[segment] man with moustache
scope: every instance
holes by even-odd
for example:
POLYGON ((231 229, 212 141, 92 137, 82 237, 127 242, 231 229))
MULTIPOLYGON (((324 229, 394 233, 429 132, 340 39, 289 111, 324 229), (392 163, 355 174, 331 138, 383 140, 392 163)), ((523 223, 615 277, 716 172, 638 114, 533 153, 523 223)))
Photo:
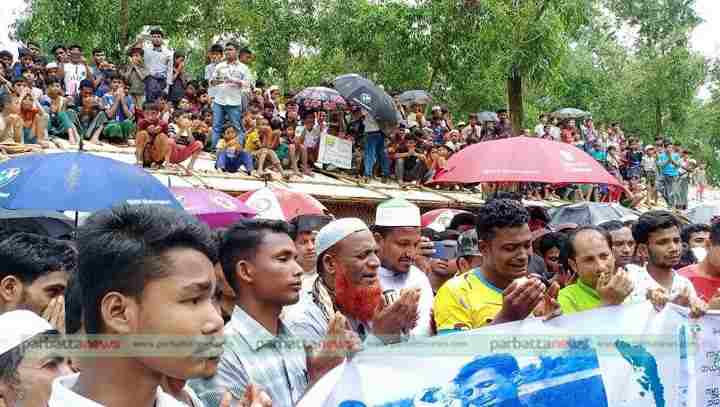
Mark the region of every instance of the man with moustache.
POLYGON ((630 267, 628 268, 634 268, 639 266, 632 265, 636 249, 636 244, 632 234, 631 228, 622 222, 617 220, 601 223, 599 227, 608 232, 611 238, 613 256, 615 260, 615 266, 617 269, 630 267))
POLYGON ((329 328, 332 316, 339 313, 345 316, 351 327, 366 344, 396 343, 416 325, 419 296, 419 289, 403 290, 398 299, 390 304, 388 300, 383 297, 378 274, 380 266, 380 261, 377 255, 378 248, 371 231, 362 220, 355 218, 343 218, 330 223, 320 230, 316 239, 316 249, 318 253, 318 276, 309 295, 303 299, 298 308, 289 319, 291 330, 305 340, 311 342, 316 342, 325 336, 329 328))
POLYGON ((676 272, 675 268, 680 261, 682 249, 682 242, 680 234, 680 224, 675 215, 667 211, 658 210, 644 213, 633 228, 633 236, 638 246, 638 253, 649 260, 644 269, 640 269, 632 275, 634 288, 628 302, 633 303, 642 302, 649 298, 655 303, 652 299, 653 296, 662 295, 669 301, 677 304, 691 307, 696 315, 704 306, 699 299, 691 282, 686 278, 676 272))
POLYGON ((545 297, 545 286, 538 278, 530 277, 528 271, 529 258, 532 252, 532 235, 528 224, 530 215, 520 202, 507 199, 496 199, 488 202, 478 211, 476 230, 482 262, 467 272, 451 279, 438 291, 433 308, 435 320, 439 334, 479 328, 489 325, 525 319, 545 297))
POLYGON ((379 204, 376 211, 376 221, 373 229, 375 240, 378 246, 381 265, 379 272, 380 284, 384 294, 394 298, 404 289, 417 289, 420 293, 420 300, 418 308, 418 322, 411 335, 424 335, 429 336, 431 332, 431 316, 434 297, 434 292, 427 275, 414 265, 418 256, 418 246, 421 240, 421 220, 419 208, 406 200, 399 198, 395 198, 379 204))
MULTIPOLYGON (((308 388, 343 360, 341 351, 338 356, 328 357, 323 351, 331 341, 323 341, 326 335, 342 343, 346 340, 351 350, 355 350, 359 341, 353 333, 345 330, 346 320, 341 316, 332 316, 328 323, 328 331, 318 339, 318 346, 306 352, 302 338, 294 335, 285 317, 281 316, 283 307, 296 303, 300 297, 302 269, 296 261, 297 252, 289 234, 288 224, 282 221, 254 219, 240 221, 229 228, 223 236, 219 251, 223 271, 228 282, 238 295, 231 320, 226 327, 226 342, 216 376, 206 379, 190 380, 189 385, 207 406, 217 406, 226 388, 237 399, 248 391, 249 383, 254 382, 264 389, 272 399, 275 406, 295 406, 308 388)), ((336 348, 337 352, 347 348, 336 348)))

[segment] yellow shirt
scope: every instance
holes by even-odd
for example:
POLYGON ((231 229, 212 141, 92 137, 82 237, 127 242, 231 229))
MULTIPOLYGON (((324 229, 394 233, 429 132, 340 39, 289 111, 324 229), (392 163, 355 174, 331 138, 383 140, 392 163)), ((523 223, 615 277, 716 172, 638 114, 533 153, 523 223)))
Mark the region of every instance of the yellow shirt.
POLYGON ((258 131, 254 130, 247 134, 246 133, 245 144, 245 150, 250 153, 254 152, 259 149, 261 145, 259 136, 258 131))
POLYGON ((434 316, 438 332, 440 334, 483 327, 492 321, 502 308, 502 290, 494 286, 485 279, 478 267, 449 280, 441 287, 436 296, 434 304, 434 316))

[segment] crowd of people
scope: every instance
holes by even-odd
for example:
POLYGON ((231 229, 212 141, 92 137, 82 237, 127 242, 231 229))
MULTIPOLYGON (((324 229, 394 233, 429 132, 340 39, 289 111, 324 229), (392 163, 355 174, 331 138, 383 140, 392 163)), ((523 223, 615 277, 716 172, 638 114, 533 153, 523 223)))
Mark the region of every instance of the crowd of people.
MULTIPOLYGON (((514 136, 508 110, 499 110, 495 116, 470 114, 466 121, 456 120, 445 106, 428 106, 426 101, 396 103, 403 120, 393 134, 384 134, 378 122, 360 106, 349 102, 342 109, 318 102, 298 104, 294 93, 258 81, 249 67, 253 52, 232 41, 213 45, 207 52, 208 64, 200 77, 194 78, 187 72, 184 52, 167 48, 162 30, 154 29, 130 47, 126 61, 109 62, 103 49, 93 49, 89 61, 80 45, 54 46, 51 57, 44 56, 38 43, 29 42, 15 62, 12 52, 0 50, 0 81, 4 82, 0 126, 0 140, 22 144, 2 147, 4 151, 19 151, 65 144, 108 142, 135 146, 137 163, 152 168, 181 166, 189 175, 203 150, 211 154, 217 171, 275 177, 312 176, 314 167, 337 171, 333 166, 318 164, 319 145, 324 134, 354 141, 351 175, 367 180, 376 176, 384 181, 392 179, 405 186, 424 184, 445 167, 450 156, 467 146, 480 142, 514 136)), ((658 194, 673 209, 687 209, 689 183, 697 185, 697 198, 702 199, 706 183, 705 164, 691 158, 687 150, 669 140, 657 138, 654 145, 642 146, 639 137, 626 136, 618 123, 597 130, 591 118, 562 120, 542 114, 535 129, 524 129, 521 134, 574 144, 601 162, 606 169, 625 183, 625 191, 602 185, 552 185, 534 184, 481 186, 486 193, 515 188, 532 199, 592 200, 621 203, 630 207, 658 205, 658 194)))
MULTIPOLYGON (((549 319, 603 307, 651 302, 658 312, 669 302, 688 307, 692 318, 702 317, 709 309, 720 309, 720 225, 682 225, 671 211, 649 211, 633 222, 610 221, 599 226, 547 225, 512 195, 500 192, 474 213, 457 213, 444 232, 421 227, 420 208, 398 197, 377 206, 374 226, 356 218, 336 219, 329 215, 300 215, 288 222, 262 219, 244 219, 226 228, 213 231, 186 212, 152 205, 121 206, 96 212, 78 229, 75 239, 59 240, 38 234, 5 230, 0 238, 0 394, 0 405, 97 406, 231 406, 295 406, 315 383, 350 355, 361 350, 531 318, 549 319), (62 347, 45 354, 30 344, 67 334, 110 337, 193 338, 191 353, 141 353, 136 349, 102 348, 106 353, 64 355, 62 347)), ((470 392, 480 398, 491 389, 470 392)))

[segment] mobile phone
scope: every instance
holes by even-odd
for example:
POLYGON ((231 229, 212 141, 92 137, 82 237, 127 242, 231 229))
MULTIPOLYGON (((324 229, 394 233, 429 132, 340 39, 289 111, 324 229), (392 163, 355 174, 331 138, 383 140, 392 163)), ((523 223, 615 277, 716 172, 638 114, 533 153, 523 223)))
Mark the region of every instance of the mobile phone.
POLYGON ((432 258, 447 260, 453 259, 457 257, 457 242, 450 240, 443 241, 438 241, 434 242, 434 248, 435 252, 432 256, 432 258))

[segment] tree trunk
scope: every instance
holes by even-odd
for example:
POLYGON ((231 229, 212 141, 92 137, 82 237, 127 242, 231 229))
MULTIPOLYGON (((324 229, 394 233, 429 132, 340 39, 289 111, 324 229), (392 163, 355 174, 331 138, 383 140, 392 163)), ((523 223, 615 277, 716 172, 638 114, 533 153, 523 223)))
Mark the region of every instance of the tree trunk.
POLYGON ((663 127, 662 118, 662 108, 661 103, 658 99, 656 102, 655 122, 656 130, 656 137, 658 137, 662 136, 663 127))
POLYGON ((124 52, 128 45, 129 19, 129 0, 120 0, 120 40, 121 52, 124 52))
POLYGON ((523 100, 522 77, 520 73, 513 69, 513 71, 508 79, 507 84, 509 111, 510 117, 512 123, 513 135, 517 136, 517 135, 521 134, 524 116, 523 105, 523 100))

